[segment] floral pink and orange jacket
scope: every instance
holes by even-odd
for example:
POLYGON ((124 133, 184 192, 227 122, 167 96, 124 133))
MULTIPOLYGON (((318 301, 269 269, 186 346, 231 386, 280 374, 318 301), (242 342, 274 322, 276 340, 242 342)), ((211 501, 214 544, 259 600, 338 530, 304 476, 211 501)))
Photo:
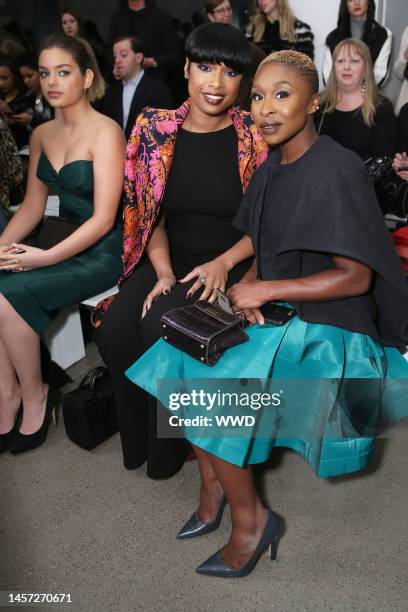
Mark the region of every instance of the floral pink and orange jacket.
MULTIPOLYGON (((175 110, 160 110, 147 108, 138 117, 127 146, 125 169, 124 229, 123 254, 124 273, 118 282, 119 287, 124 280, 130 276, 141 259, 155 225, 159 212, 171 166, 178 133, 189 111, 189 101, 175 110)), ((257 132, 249 113, 231 108, 229 112, 238 136, 238 157, 240 178, 245 191, 254 172, 267 158, 267 146, 257 132)), ((99 303, 94 313, 93 320, 96 326, 100 325, 102 316, 114 298, 110 297, 99 303)))

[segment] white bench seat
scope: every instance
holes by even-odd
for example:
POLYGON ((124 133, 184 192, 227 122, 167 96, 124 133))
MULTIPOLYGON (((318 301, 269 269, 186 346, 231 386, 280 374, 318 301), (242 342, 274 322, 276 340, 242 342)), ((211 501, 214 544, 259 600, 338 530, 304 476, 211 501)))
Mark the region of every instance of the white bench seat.
MULTIPOLYGON (((59 364, 62 368, 66 369, 86 356, 82 327, 79 309, 79 305, 76 304, 63 308, 56 318, 48 327, 44 335, 45 342, 50 352, 52 360, 59 364)), ((117 286, 81 302, 81 304, 91 309, 95 308, 98 303, 105 298, 118 293, 118 287, 117 286)))
POLYGON ((119 290, 117 286, 115 286, 110 289, 103 292, 95 296, 85 300, 81 302, 81 304, 89 308, 95 308, 98 303, 102 300, 113 295, 117 294, 119 290))

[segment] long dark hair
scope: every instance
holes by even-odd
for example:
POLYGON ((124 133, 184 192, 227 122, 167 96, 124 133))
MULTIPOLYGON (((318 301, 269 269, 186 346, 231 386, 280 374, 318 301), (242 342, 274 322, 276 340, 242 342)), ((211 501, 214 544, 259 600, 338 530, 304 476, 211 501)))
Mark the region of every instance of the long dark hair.
POLYGON ((59 23, 61 31, 63 32, 62 23, 62 19, 63 15, 68 14, 75 18, 78 24, 79 32, 78 30, 78 35, 79 37, 83 36, 83 25, 82 20, 80 16, 76 11, 71 9, 72 8, 64 8, 61 12, 60 10, 59 19, 59 23))
POLYGON ((40 48, 40 55, 43 50, 55 48, 65 51, 70 54, 78 66, 83 75, 89 68, 93 73, 93 83, 87 92, 88 98, 91 102, 103 97, 105 90, 105 83, 100 71, 95 55, 90 45, 86 40, 65 35, 66 34, 52 34, 43 41, 40 48))
MULTIPOLYGON (((351 38, 351 32, 350 15, 348 11, 347 0, 340 0, 337 27, 327 38, 326 43, 330 48, 332 52, 338 43, 345 39, 351 38)), ((374 0, 368 0, 368 9, 362 41, 370 48, 373 40, 373 27, 375 20, 375 14, 376 8, 374 0)))

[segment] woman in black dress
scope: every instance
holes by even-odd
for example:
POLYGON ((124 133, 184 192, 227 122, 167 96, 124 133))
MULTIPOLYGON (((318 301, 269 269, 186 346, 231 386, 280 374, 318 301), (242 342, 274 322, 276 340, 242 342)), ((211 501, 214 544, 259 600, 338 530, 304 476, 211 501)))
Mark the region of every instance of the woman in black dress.
POLYGON ((326 88, 321 97, 320 108, 315 117, 315 124, 320 134, 330 136, 339 143, 355 152, 365 161, 372 157, 380 157, 386 155, 394 155, 396 148, 396 120, 391 102, 379 92, 374 80, 371 57, 367 46, 361 41, 353 39, 346 39, 338 44, 334 50, 333 57, 333 65, 326 88))
MULTIPOLYGON (((198 27, 187 39, 185 75, 189 82, 190 100, 174 111, 147 110, 139 116, 128 145, 125 188, 126 195, 124 251, 125 275, 118 295, 108 309, 96 334, 96 341, 113 377, 125 468, 134 470, 147 460, 147 476, 154 478, 170 477, 179 470, 190 450, 190 445, 183 440, 157 439, 156 404, 144 391, 134 386, 124 375, 125 370, 160 337, 160 318, 163 313, 186 302, 192 295, 186 284, 176 283, 196 266, 210 261, 201 270, 201 277, 206 279, 206 286, 201 298, 209 298, 216 287, 223 289, 227 282, 229 264, 218 257, 241 238, 242 233, 232 227, 232 221, 251 175, 266 157, 266 147, 259 137, 248 113, 233 108, 243 75, 250 66, 251 59, 246 38, 231 25, 212 23, 198 27)), ((246 271, 248 264, 244 262, 228 277, 228 283, 237 282, 246 271)))

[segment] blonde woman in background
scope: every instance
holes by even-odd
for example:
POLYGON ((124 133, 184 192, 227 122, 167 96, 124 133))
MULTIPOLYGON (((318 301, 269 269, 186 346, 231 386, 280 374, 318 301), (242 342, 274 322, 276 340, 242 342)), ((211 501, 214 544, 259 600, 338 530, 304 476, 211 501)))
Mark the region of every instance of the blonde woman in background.
POLYGON ((354 151, 364 160, 374 157, 394 154, 396 147, 396 122, 391 102, 379 92, 375 82, 371 57, 369 49, 362 41, 355 39, 345 39, 336 46, 333 53, 333 65, 326 88, 321 97, 320 111, 316 115, 315 121, 320 134, 330 136, 345 147, 354 151))
POLYGON ((253 0, 253 11, 247 31, 247 34, 251 41, 256 44, 267 54, 275 51, 293 49, 304 53, 313 59, 314 57, 314 36, 309 25, 306 24, 297 19, 289 5, 288 0, 253 0))

